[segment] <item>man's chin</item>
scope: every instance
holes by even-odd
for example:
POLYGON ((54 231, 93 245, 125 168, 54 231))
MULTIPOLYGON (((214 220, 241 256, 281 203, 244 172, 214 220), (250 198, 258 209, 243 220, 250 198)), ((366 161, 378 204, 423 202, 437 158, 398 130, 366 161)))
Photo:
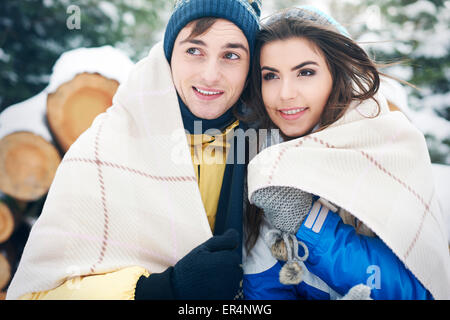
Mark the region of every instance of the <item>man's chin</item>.
POLYGON ((204 120, 213 120, 218 118, 224 114, 229 110, 229 108, 217 107, 212 106, 207 110, 203 110, 199 109, 193 110, 188 107, 190 110, 195 116, 204 120))

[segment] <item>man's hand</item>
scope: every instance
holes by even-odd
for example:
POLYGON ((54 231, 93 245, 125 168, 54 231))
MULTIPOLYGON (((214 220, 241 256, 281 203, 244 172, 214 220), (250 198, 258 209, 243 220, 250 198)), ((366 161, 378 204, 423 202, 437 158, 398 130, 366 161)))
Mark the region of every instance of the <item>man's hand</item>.
POLYGON ((219 236, 214 236, 202 244, 195 248, 172 267, 160 274, 152 274, 147 278, 141 278, 136 287, 136 299, 173 299, 196 300, 230 300, 234 298, 238 292, 243 274, 240 256, 237 249, 240 241, 238 231, 231 229, 219 236))

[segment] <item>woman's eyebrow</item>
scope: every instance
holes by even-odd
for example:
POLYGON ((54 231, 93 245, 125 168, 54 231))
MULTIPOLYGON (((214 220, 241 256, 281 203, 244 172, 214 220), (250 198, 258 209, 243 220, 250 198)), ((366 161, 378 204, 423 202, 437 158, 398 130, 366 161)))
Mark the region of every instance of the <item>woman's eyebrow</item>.
POLYGON ((261 71, 266 70, 268 70, 274 72, 280 72, 276 69, 271 67, 266 66, 262 66, 264 67, 261 67, 261 71))
MULTIPOLYGON (((318 65, 318 63, 313 61, 306 61, 292 68, 291 67, 291 71, 294 71, 299 69, 307 65, 311 64, 319 66, 318 65)), ((280 71, 272 67, 264 66, 262 68, 261 66, 261 71, 264 70, 268 70, 274 72, 278 72, 280 71)))
POLYGON ((299 69, 307 65, 311 64, 319 66, 318 65, 318 63, 313 61, 307 61, 305 62, 304 62, 290 69, 292 70, 290 71, 294 71, 299 69))

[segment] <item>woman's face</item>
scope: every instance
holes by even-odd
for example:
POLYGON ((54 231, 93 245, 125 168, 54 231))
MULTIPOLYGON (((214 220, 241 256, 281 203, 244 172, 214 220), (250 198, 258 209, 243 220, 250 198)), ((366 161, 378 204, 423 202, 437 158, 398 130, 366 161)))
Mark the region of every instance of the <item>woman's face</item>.
POLYGON ((311 42, 303 38, 292 38, 285 40, 277 40, 266 44, 262 47, 260 59, 262 84, 262 97, 268 114, 275 125, 288 137, 298 137, 309 133, 319 121, 332 89, 332 77, 324 56, 318 47, 311 42))

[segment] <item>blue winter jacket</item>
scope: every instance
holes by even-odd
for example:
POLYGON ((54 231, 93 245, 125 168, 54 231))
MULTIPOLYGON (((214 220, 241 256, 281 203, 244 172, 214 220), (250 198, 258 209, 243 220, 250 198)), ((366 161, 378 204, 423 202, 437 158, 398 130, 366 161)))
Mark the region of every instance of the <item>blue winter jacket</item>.
MULTIPOLYGON (((273 300, 282 299, 337 299, 344 295, 354 286, 360 284, 367 284, 371 289, 371 299, 433 299, 433 297, 387 246, 383 241, 376 237, 370 237, 357 234, 353 227, 344 223, 338 214, 321 205, 319 209, 309 213, 296 235, 298 240, 302 241, 307 246, 309 253, 307 260, 302 265, 306 271, 303 275, 303 281, 296 285, 284 285, 279 282, 279 272, 284 263, 274 259, 263 239, 264 235, 271 227, 268 222, 264 221, 261 231, 260 237, 249 255, 245 254, 244 259, 244 294, 246 299, 269 299, 273 300)), ((304 255, 303 248, 299 246, 299 257, 304 255)))

